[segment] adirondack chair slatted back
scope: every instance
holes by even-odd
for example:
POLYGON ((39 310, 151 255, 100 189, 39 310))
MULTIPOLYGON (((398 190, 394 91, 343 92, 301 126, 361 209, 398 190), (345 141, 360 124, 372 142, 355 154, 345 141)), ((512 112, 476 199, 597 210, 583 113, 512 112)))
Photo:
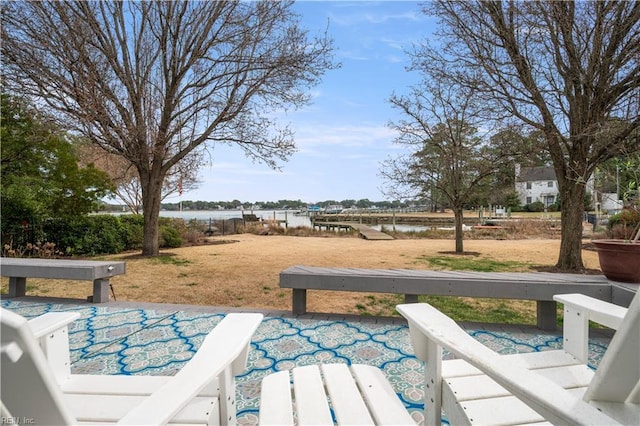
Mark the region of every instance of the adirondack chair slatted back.
POLYGON ((77 423, 64 404, 62 393, 50 368, 25 318, 10 311, 1 309, 1 375, 2 403, 11 417, 31 421, 35 424, 46 424, 57 425, 77 423))
POLYGON ((634 298, 619 328, 612 339, 588 388, 583 398, 587 401, 601 401, 640 404, 640 292, 634 298))

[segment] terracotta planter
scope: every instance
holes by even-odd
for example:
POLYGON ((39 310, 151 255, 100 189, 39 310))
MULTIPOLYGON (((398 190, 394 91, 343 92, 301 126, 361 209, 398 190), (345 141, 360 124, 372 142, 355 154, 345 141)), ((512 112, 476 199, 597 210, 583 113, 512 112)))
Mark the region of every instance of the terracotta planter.
POLYGON ((607 278, 614 281, 634 283, 640 283, 640 243, 636 243, 623 240, 592 240, 597 250, 601 269, 607 278))

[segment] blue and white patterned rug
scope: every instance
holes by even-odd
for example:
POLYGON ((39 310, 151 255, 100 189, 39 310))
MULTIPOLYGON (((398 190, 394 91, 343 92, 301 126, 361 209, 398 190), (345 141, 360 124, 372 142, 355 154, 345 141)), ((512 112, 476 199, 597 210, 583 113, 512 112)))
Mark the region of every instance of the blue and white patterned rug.
MULTIPOLYGON (((237 378, 237 407, 238 423, 248 425, 257 424, 261 379, 269 373, 302 365, 336 362, 369 364, 383 369, 399 396, 418 421, 422 419, 422 393, 423 367, 413 354, 406 326, 340 321, 327 321, 268 317, 264 319, 253 337, 247 372, 237 378)), ((138 374, 173 375, 192 357, 206 335, 225 315, 219 314, 141 309, 112 308, 104 305, 94 306, 2 300, 1 306, 29 318, 48 312, 73 311, 80 313, 81 318, 70 327, 70 345, 73 374, 138 374)), ((472 336, 500 353, 528 352, 559 348, 561 344, 561 337, 541 334, 471 331, 472 336)), ((605 337, 590 341, 590 365, 596 368, 609 342, 605 337)))

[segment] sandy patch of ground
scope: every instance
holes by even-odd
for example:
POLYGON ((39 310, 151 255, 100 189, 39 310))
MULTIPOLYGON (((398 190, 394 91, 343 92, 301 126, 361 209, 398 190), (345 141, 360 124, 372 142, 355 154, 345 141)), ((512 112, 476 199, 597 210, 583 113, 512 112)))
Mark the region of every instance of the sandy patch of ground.
MULTIPOLYGON (((159 259, 142 258, 129 254, 107 257, 125 260, 127 264, 127 274, 112 279, 117 300, 193 304, 291 310, 291 291, 279 288, 279 273, 290 266, 299 265, 335 267, 432 269, 421 257, 436 256, 454 249, 454 240, 413 239, 385 241, 370 241, 354 237, 331 238, 315 237, 265 236, 243 234, 215 238, 213 244, 173 249, 163 252, 173 255, 159 259)), ((464 240, 465 251, 478 252, 481 257, 499 260, 512 260, 534 265, 554 265, 557 260, 560 241, 556 239, 532 239, 528 240, 464 240)), ((360 293, 310 291, 308 295, 308 309, 315 312, 358 313, 356 306, 367 296, 360 293)), ((28 295, 83 298, 92 293, 91 284, 86 281, 28 280, 28 295)), ((583 258, 587 269, 598 269, 597 253, 583 250, 583 258)), ((2 278, 3 287, 6 291, 6 278, 2 278)))

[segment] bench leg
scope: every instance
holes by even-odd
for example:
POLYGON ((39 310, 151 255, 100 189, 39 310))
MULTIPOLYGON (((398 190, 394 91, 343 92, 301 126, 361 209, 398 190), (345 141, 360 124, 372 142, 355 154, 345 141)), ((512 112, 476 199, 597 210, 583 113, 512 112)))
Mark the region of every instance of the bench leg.
POLYGON ((93 296, 92 303, 104 303, 109 301, 110 279, 97 279, 93 281, 93 296))
POLYGON ((294 315, 301 315, 306 313, 306 289, 293 289, 292 294, 292 311, 294 315))
POLYGON ((418 295, 410 294, 405 294, 404 300, 406 304, 411 303, 418 303, 418 295))
POLYGON ((21 297, 26 295, 26 277, 9 277, 9 290, 8 297, 21 297))
POLYGON ((537 301, 537 327, 543 330, 550 331, 556 330, 557 310, 557 302, 553 301, 537 301))

